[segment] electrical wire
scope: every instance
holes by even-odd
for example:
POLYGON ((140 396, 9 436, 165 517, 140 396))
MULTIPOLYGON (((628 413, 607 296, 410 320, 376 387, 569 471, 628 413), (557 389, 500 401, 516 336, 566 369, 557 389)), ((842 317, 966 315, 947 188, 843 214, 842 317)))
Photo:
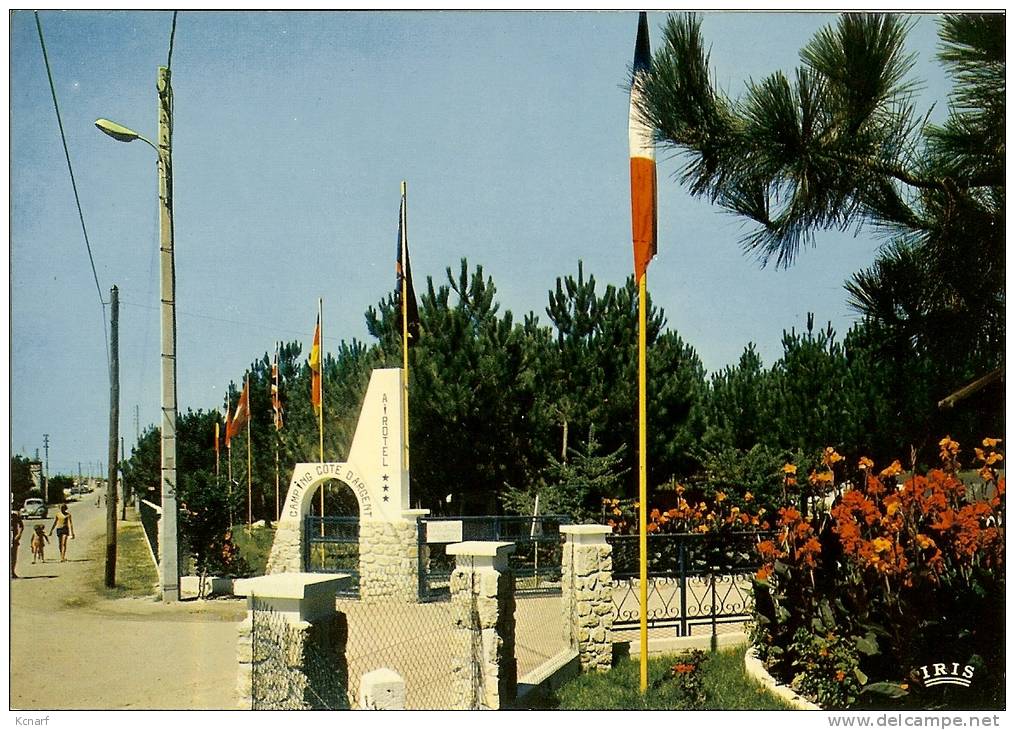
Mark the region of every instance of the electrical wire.
MULTIPOLYGON (((183 311, 177 309, 178 316, 195 318, 239 326, 266 332, 281 332, 292 335, 302 337, 306 337, 309 333, 305 331, 298 331, 277 327, 267 327, 262 324, 254 322, 228 319, 209 315, 183 311)), ((159 307, 126 301, 121 298, 120 305, 153 311, 159 310, 159 307)))
POLYGON ((169 46, 167 65, 167 70, 171 71, 171 66, 173 51, 178 11, 173 11, 171 32, 169 46))
POLYGON ((90 263, 102 310, 102 318, 107 364, 107 371, 111 371, 108 330, 107 332, 105 309, 107 303, 103 298, 102 291, 98 278, 77 187, 58 103, 57 96, 47 52, 38 11, 34 11, 34 15, 53 102, 61 138, 69 173, 79 218, 90 263))

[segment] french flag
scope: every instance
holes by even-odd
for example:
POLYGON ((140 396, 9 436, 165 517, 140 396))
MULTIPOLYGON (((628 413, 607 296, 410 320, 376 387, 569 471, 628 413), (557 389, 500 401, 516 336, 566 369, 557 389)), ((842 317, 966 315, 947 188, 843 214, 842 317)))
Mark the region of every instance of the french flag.
POLYGON ((629 142, 631 186, 632 223, 635 281, 640 281, 657 249, 657 218, 656 207, 657 189, 655 151, 652 130, 642 119, 639 109, 643 97, 642 80, 651 68, 651 58, 648 29, 647 13, 640 12, 631 83, 629 121, 629 142))

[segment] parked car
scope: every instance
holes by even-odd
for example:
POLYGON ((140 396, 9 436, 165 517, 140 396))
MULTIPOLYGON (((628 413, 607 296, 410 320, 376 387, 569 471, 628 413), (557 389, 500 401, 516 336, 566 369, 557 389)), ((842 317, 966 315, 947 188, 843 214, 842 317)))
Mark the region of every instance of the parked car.
POLYGON ((21 516, 26 519, 36 518, 41 519, 46 519, 48 515, 48 508, 41 498, 27 498, 20 511, 21 516))

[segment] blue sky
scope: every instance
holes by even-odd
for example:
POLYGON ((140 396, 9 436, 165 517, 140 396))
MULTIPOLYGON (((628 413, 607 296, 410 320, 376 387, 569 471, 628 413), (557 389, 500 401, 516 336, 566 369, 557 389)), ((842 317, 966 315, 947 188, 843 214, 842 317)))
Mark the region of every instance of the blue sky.
MULTIPOLYGON (((410 247, 417 291, 465 257, 495 279, 502 309, 542 316, 556 277, 576 272, 579 258, 602 286, 622 283, 631 272, 626 81, 638 22, 635 12, 447 12, 182 12, 178 19, 172 64, 175 105, 174 139, 179 397, 181 409, 220 407, 224 388, 279 339, 311 341, 318 296, 324 297, 325 350, 344 338, 368 340, 363 313, 392 289, 400 181, 407 180, 410 247)), ((51 473, 70 473, 107 459, 108 385, 101 305, 83 241, 32 12, 18 11, 10 19, 10 125, 11 449, 31 455, 49 433, 51 473)), ((154 139, 156 128, 155 70, 167 60, 171 12, 42 11, 40 15, 102 295, 115 283, 120 289, 121 432, 132 445, 136 404, 142 429, 159 419, 159 347, 156 179, 154 151, 142 143, 118 144, 93 128, 95 118, 109 117, 154 139)), ((782 330, 805 325, 808 311, 843 334, 853 321, 841 286, 852 272, 872 264, 878 244, 871 231, 821 234, 790 270, 764 269, 740 251, 741 222, 683 193, 673 177, 680 163, 660 157, 659 253, 648 271, 652 298, 712 372, 736 361, 748 342, 754 342, 768 365, 780 355, 782 330)), ((799 48, 835 16, 824 13, 706 13, 703 24, 716 79, 731 94, 740 94, 746 80, 797 67, 799 48)), ((937 41, 934 15, 916 16, 908 47, 919 56, 911 77, 924 86, 918 107, 940 121, 946 110, 947 79, 933 57, 937 41)), ((664 13, 649 14, 653 48, 660 42, 664 13)))

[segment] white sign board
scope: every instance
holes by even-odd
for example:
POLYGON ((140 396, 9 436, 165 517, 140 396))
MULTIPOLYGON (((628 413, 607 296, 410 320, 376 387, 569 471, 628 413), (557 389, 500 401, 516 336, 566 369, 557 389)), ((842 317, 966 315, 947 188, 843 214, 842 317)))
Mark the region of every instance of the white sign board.
POLYGON ((426 523, 426 541, 428 544, 449 543, 455 543, 462 542, 463 524, 461 520, 439 521, 428 521, 426 523))

